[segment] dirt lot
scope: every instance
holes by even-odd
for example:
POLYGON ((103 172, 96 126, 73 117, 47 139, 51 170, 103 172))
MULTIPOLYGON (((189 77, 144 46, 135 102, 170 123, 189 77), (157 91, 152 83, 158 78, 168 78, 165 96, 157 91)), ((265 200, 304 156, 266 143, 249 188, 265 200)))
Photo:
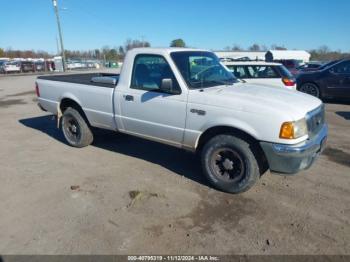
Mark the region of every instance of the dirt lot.
POLYGON ((210 188, 202 177, 197 159, 193 155, 174 148, 124 135, 99 131, 94 145, 78 150, 66 145, 60 131, 56 129, 52 117, 37 108, 33 89, 35 76, 0 77, 0 179, 1 183, 0 198, 0 253, 7 254, 165 254, 350 254, 350 105, 327 104, 327 117, 330 127, 329 147, 313 168, 294 177, 275 176, 267 173, 251 191, 241 195, 230 195, 210 188))

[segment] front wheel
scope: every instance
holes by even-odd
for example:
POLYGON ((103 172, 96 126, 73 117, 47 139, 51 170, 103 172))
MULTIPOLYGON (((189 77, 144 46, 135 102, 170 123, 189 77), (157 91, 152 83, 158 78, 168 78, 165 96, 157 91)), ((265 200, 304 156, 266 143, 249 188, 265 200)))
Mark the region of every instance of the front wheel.
POLYGON ((218 189, 230 193, 241 193, 247 191, 256 183, 260 176, 258 163, 252 151, 251 151, 249 143, 232 135, 217 135, 206 143, 202 151, 201 157, 203 172, 211 184, 218 189))
POLYGON ((64 112, 62 118, 62 130, 65 138, 69 145, 74 147, 81 148, 87 146, 91 144, 93 140, 93 135, 87 123, 79 111, 73 108, 69 107, 64 112))
POLYGON ((316 84, 312 83, 306 83, 302 85, 301 86, 299 90, 300 91, 307 94, 311 95, 315 97, 320 98, 322 97, 321 94, 319 87, 316 84))

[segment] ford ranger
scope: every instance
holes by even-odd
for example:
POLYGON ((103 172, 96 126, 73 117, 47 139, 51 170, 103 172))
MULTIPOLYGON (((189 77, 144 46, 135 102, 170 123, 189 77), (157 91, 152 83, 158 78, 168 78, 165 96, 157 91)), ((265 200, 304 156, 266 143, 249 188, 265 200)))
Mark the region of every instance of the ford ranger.
POLYGON ((128 51, 120 74, 76 74, 39 76, 35 84, 40 108, 55 114, 68 144, 74 147, 85 147, 93 142, 93 127, 108 129, 141 137, 199 153, 203 172, 213 186, 224 191, 234 193, 244 192, 253 186, 263 173, 269 169, 273 172, 287 175, 297 173, 310 167, 325 147, 328 130, 325 120, 324 106, 320 100, 309 95, 294 91, 243 83, 236 79, 212 52, 202 50, 174 48, 161 49, 147 48, 139 48, 128 51))

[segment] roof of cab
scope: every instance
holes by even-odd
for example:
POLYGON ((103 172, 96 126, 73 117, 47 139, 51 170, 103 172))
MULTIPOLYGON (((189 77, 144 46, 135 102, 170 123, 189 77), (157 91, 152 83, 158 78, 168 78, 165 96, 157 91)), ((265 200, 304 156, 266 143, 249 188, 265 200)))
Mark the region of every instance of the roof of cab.
POLYGON ((232 61, 228 62, 222 62, 223 64, 227 66, 228 65, 247 65, 245 66, 253 65, 270 66, 279 66, 282 64, 278 63, 271 62, 259 61, 232 61))
POLYGON ((129 51, 129 52, 138 53, 143 53, 150 54, 148 53, 161 54, 169 54, 173 52, 193 51, 208 52, 210 51, 208 50, 201 49, 185 48, 180 48, 176 47, 172 48, 173 47, 167 48, 148 48, 142 47, 140 48, 135 48, 129 51))

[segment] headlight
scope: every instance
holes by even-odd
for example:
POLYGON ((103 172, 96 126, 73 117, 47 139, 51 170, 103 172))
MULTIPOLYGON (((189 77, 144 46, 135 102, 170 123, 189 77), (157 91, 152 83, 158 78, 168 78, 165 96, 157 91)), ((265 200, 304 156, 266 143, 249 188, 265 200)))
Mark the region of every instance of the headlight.
POLYGON ((291 122, 286 122, 282 124, 280 131, 280 138, 285 139, 296 139, 301 137, 307 135, 308 132, 307 127, 306 119, 304 118, 297 121, 291 122))

